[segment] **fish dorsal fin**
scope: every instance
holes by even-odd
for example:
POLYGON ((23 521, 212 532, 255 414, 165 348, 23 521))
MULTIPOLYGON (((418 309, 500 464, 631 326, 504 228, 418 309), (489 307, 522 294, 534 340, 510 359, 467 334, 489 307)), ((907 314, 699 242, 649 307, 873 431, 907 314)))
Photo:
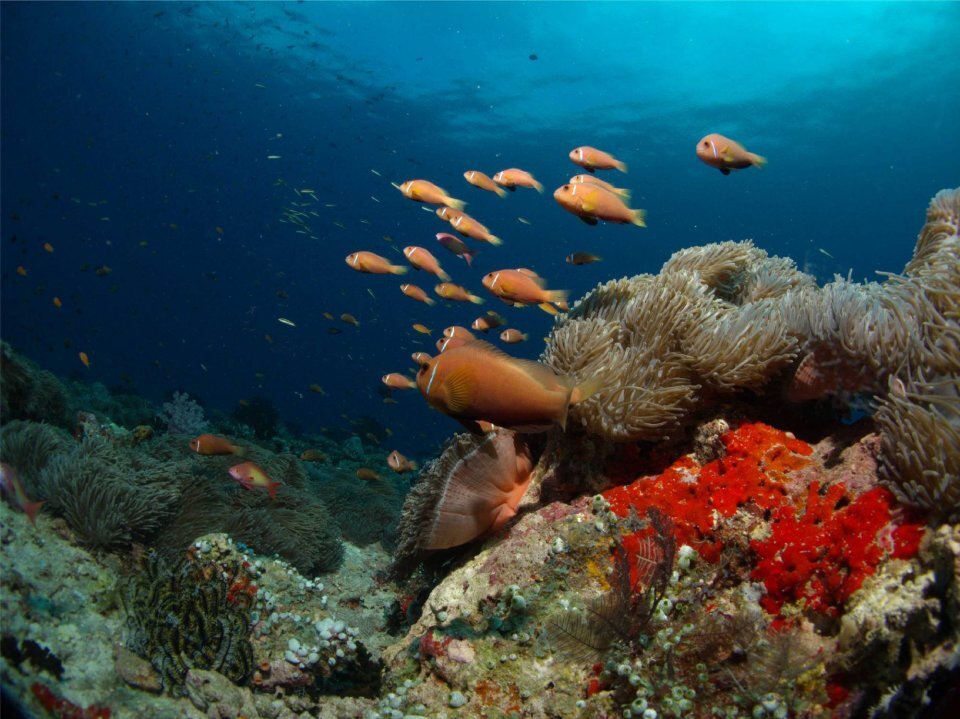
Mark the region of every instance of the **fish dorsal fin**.
POLYGON ((464 366, 456 369, 448 375, 444 383, 445 398, 448 409, 455 414, 459 414, 469 407, 476 393, 476 379, 470 367, 464 366))
POLYGON ((527 268, 517 268, 517 272, 518 272, 532 278, 539 279, 539 275, 534 271, 527 268))
POLYGON ((511 356, 501 349, 481 339, 473 339, 462 346, 491 356, 491 357, 507 361, 522 371, 536 381, 547 390, 572 387, 572 383, 565 377, 556 374, 545 365, 537 361, 511 356))

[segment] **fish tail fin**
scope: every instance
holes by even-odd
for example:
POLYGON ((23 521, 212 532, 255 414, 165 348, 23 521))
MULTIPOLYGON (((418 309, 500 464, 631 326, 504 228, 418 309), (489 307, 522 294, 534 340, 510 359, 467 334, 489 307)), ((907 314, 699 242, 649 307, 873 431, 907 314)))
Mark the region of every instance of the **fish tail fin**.
POLYGON ((270 481, 267 487, 268 494, 271 499, 275 499, 278 489, 281 485, 281 483, 276 481, 270 481))
POLYGON ((402 266, 396 265, 391 268, 391 273, 397 275, 402 275, 407 273, 409 268, 402 266))
POLYGON ((467 203, 464 201, 454 198, 446 197, 446 205, 455 209, 459 210, 463 210, 467 203))
POLYGON ((629 202, 631 198, 631 192, 629 189, 621 188, 615 188, 614 192, 616 194, 627 202, 629 202))
POLYGON ((469 297, 470 302, 471 302, 475 304, 480 304, 484 303, 484 299, 476 295, 470 294, 469 297))
POLYGON ((502 239, 494 235, 489 235, 488 242, 493 245, 496 246, 502 245, 503 243, 502 239))
POLYGON ((553 305, 548 302, 538 304, 538 307, 547 313, 551 315, 556 315, 560 313, 553 305))
POLYGON ((411 461, 409 462, 410 470, 413 471, 418 471, 419 469, 419 463, 415 461, 411 461))
POLYGON ((620 172, 626 173, 628 172, 628 168, 627 164, 621 161, 618 161, 615 166, 617 170, 622 171, 620 172))
POLYGON ((543 184, 538 181, 534 180, 534 184, 535 188, 540 194, 544 194, 543 184))
POLYGON ((45 499, 40 501, 32 502, 27 502, 23 505, 23 509, 31 524, 35 525, 38 512, 45 502, 45 499))
POLYGON ((425 300, 426 304, 430 306, 436 305, 436 301, 429 297, 428 296, 425 300))
POLYGON ((748 156, 751 162, 755 167, 760 168, 764 167, 767 163, 767 159, 764 157, 752 152, 747 152, 748 156))
POLYGON ((551 304, 564 304, 568 302, 568 294, 566 290, 552 290, 547 292, 548 300, 551 304))
POLYGON ((507 191, 500 187, 495 188, 496 195, 497 193, 499 197, 503 198, 507 196, 507 191))
POLYGON ((231 453, 236 456, 241 457, 245 456, 247 451, 245 447, 240 446, 231 444, 230 447, 231 453))
POLYGON ((468 265, 468 267, 472 267, 472 262, 473 258, 477 253, 477 251, 468 251, 463 253, 463 257, 468 265))
POLYGON ((631 222, 633 224, 640 227, 647 227, 646 220, 646 211, 643 209, 638 209, 634 210, 631 210, 632 217, 631 222))
POLYGON ((572 388, 569 403, 571 405, 577 404, 587 399, 601 389, 603 385, 601 377, 594 376, 578 384, 572 388))
POLYGON ((437 276, 442 280, 446 282, 450 282, 451 278, 446 272, 441 269, 438 270, 438 274, 437 276))

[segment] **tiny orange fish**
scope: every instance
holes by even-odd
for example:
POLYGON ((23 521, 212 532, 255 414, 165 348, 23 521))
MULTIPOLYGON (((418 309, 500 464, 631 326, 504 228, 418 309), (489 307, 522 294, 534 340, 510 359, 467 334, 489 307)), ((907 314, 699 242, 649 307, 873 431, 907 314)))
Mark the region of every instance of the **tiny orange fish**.
POLYGON ((404 248, 403 252, 409 262, 415 269, 424 271, 433 274, 444 281, 449 281, 451 278, 442 268, 436 258, 427 250, 421 247, 415 246, 409 246, 404 248))
POLYGON ((229 469, 229 474, 245 488, 249 490, 260 489, 266 490, 271 499, 275 498, 277 490, 281 483, 272 480, 266 472, 252 461, 248 461, 234 466, 229 469))
POLYGON ((112 273, 112 268, 105 264, 95 269, 95 275, 101 277, 106 276, 112 273))
POLYGON ((444 205, 461 209, 467 204, 463 201, 450 197, 445 190, 426 180, 419 179, 406 181, 400 185, 393 185, 407 197, 412 200, 429 204, 444 205))
POLYGON ((221 436, 210 434, 201 434, 189 442, 189 448, 195 452, 202 455, 215 455, 238 454, 242 453, 242 448, 233 444, 226 438, 221 436))
POLYGON ((20 265, 16 269, 17 274, 21 276, 27 276, 28 273, 24 266, 20 265))
POLYGON ((372 252, 364 251, 359 251, 348 255, 345 259, 346 263, 354 270, 361 272, 376 274, 392 274, 399 275, 407 272, 409 268, 392 264, 385 258, 372 252))
POLYGON ((705 136, 698 142, 696 150, 697 157, 706 164, 719 169, 722 174, 729 175, 732 170, 738 170, 753 166, 761 168, 767 163, 767 159, 755 153, 746 151, 742 145, 718 133, 713 133, 705 136))
POLYGON ((87 368, 91 367, 91 362, 88 356, 84 351, 79 351, 78 356, 82 364, 87 368))
POLYGON ((576 164, 592 172, 598 169, 616 169, 625 173, 627 172, 627 165, 610 154, 593 147, 587 146, 581 146, 570 151, 569 156, 570 160, 576 164))
POLYGON ((446 300, 470 302, 477 304, 484 303, 483 299, 471 293, 462 286, 448 282, 437 284, 434 289, 435 293, 446 300))
POLYGON ((352 314, 348 313, 344 313, 339 317, 342 321, 355 327, 359 327, 359 322, 352 314))
POLYGON ((487 227, 467 214, 460 211, 453 219, 449 220, 451 226, 464 236, 498 246, 503 244, 502 240, 498 237, 492 234, 487 227))
POLYGON ((474 170, 464 172, 464 178, 472 185, 481 189, 496 193, 502 198, 506 196, 506 191, 495 183, 491 178, 482 172, 474 170))
POLYGON ((641 227, 646 227, 645 210, 629 208, 619 196, 601 187, 591 183, 577 184, 568 183, 554 191, 554 198, 562 207, 590 225, 596 225, 599 220, 623 224, 631 224, 641 227))
POLYGON ((43 248, 46 252, 50 253, 54 253, 54 248, 52 244, 48 242, 43 243, 43 248))
POLYGON ((308 449, 301 453, 300 458, 301 460, 313 462, 322 462, 326 460, 326 456, 324 452, 314 449, 308 449))
POLYGON ((416 323, 412 325, 413 329, 419 333, 428 335, 432 333, 432 331, 424 325, 420 323, 416 323))
POLYGON ((418 468, 418 464, 408 459, 398 451, 394 449, 387 458, 387 464, 395 473, 402 474, 411 471, 416 471, 418 468))
POLYGON ((62 308, 62 303, 61 299, 57 296, 55 296, 52 301, 53 305, 58 309, 62 308))
POLYGON ((528 338, 528 335, 512 328, 511 329, 507 329, 501 332, 500 337, 501 340, 506 343, 511 344, 522 342, 528 338))
POLYGON ((417 301, 430 305, 436 304, 436 301, 429 297, 423 289, 413 284, 402 284, 400 288, 403 294, 417 301))
POLYGON ((390 373, 382 376, 381 381, 387 386, 394 389, 408 389, 416 387, 416 382, 413 380, 399 373, 390 373))
POLYGON ((312 392, 323 395, 326 395, 324 388, 318 384, 310 384, 308 389, 312 392))
POLYGON ((532 174, 523 170, 515 168, 510 168, 496 173, 493 177, 494 182, 512 191, 517 187, 535 188, 538 192, 543 193, 543 187, 541 183, 534 178, 532 174))
POLYGON ((594 263, 602 260, 602 258, 596 255, 586 252, 576 252, 566 256, 566 263, 574 265, 582 265, 594 263))

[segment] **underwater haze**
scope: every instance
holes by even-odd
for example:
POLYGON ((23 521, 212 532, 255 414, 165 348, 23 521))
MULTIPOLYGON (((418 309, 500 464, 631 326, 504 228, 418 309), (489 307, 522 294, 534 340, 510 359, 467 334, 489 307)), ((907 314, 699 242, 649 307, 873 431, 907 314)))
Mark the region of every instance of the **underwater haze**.
POLYGON ((308 430, 350 430, 361 417, 393 430, 395 444, 410 455, 427 456, 460 426, 428 408, 417 390, 388 392, 379 379, 388 372, 412 373, 411 352, 433 348, 443 329, 493 308, 529 338, 507 350, 533 359, 539 356, 553 319, 536 307, 507 307, 480 287, 483 274, 506 267, 529 267, 574 299, 607 279, 657 270, 670 255, 683 247, 747 238, 825 281, 836 273, 874 280, 876 270, 898 272, 909 259, 927 202, 940 188, 955 186, 960 162, 960 54, 949 40, 960 32, 960 3, 39 3, 3 2, 2 41, 2 337, 54 373, 126 388, 158 404, 177 389, 224 413, 256 395, 270 399, 286 422, 308 430), (629 165, 628 174, 608 170, 602 177, 633 192, 632 206, 646 209, 648 227, 583 223, 560 207, 550 194, 580 170, 567 157, 580 144, 605 149, 629 165), (402 265, 405 245, 428 247, 457 282, 487 299, 483 306, 442 301, 431 308, 401 295, 400 282, 412 282, 432 293, 434 278, 413 270, 402 278, 355 273, 343 261, 352 251, 370 250, 402 265), (468 241, 480 251, 470 268, 433 239, 448 226, 390 185, 419 177, 443 187, 505 242, 499 247, 468 241), (696 141, 713 131, 734 139, 770 162, 725 176, 696 158, 696 141), (503 199, 466 184, 466 169, 492 174, 512 166, 533 172, 547 192, 520 188, 503 199), (577 267, 563 261, 572 252, 594 252, 602 261, 577 267))

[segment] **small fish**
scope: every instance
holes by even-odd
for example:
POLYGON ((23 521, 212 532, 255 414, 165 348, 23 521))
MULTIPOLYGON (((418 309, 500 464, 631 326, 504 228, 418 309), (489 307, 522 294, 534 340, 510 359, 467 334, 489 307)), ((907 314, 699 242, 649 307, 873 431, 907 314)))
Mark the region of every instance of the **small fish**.
POLYGON ((55 296, 52 301, 53 305, 58 309, 62 308, 62 303, 61 299, 57 296, 55 296))
POLYGON ((375 169, 370 169, 371 173, 377 176, 382 176, 380 172, 375 169))
POLYGON ((455 236, 449 233, 441 233, 436 233, 436 238, 441 245, 454 254, 464 259, 468 266, 472 266, 473 257, 477 254, 477 251, 471 251, 464 242, 455 236))
POLYGON ((481 189, 496 193, 502 198, 506 196, 506 191, 495 183, 490 177, 479 171, 471 170, 464 173, 465 179, 472 185, 481 189))
POLYGON ((91 367, 91 362, 86 352, 81 351, 77 354, 82 364, 87 368, 91 367))
POLYGON ((498 184, 512 191, 517 187, 523 187, 535 189, 542 194, 543 190, 542 184, 534 178, 532 174, 523 170, 515 168, 510 168, 499 172, 494 175, 492 179, 498 184))
POLYGON ((366 467, 362 467, 356 470, 355 476, 359 479, 366 481, 375 481, 380 480, 380 475, 373 469, 366 467))
POLYGON ((428 353, 420 351, 412 353, 411 358, 418 366, 429 362, 433 358, 428 353))
POLYGON ((500 339, 504 342, 510 344, 519 343, 527 340, 528 335, 512 328, 511 329, 507 329, 501 332, 500 339))
POLYGON ((203 455, 213 455, 242 454, 242 448, 231 443, 227 438, 212 434, 202 434, 189 441, 189 448, 196 453, 203 455))
POLYGON ((598 169, 616 169, 625 173, 627 172, 627 165, 610 154, 589 146, 581 146, 570 151, 569 155, 569 159, 576 164, 592 172, 598 169))
POLYGON ((479 317, 474 320, 471 325, 471 329, 482 332, 486 332, 490 330, 505 324, 504 318, 495 312, 489 311, 484 315, 479 317))
POLYGON ((588 224, 595 225, 601 220, 623 224, 631 224, 641 227, 646 227, 645 210, 629 208, 619 196, 603 188, 593 184, 576 184, 568 183, 554 191, 554 199, 565 209, 575 215, 588 224))
POLYGON ((215 226, 215 231, 217 234, 222 236, 224 233, 224 229, 220 226, 215 226))
POLYGON ((475 340, 443 352, 417 372, 417 385, 430 406, 476 430, 476 422, 480 420, 521 431, 543 431, 555 423, 565 428, 568 408, 590 396, 599 388, 599 383, 592 379, 578 384, 573 378, 558 375, 543 364, 512 357, 483 341, 475 340))
POLYGON ((522 217, 517 216, 517 220, 521 223, 529 226, 533 224, 527 219, 523 217, 522 217))
POLYGON ((43 248, 46 252, 50 253, 54 253, 54 248, 52 244, 48 242, 43 243, 43 248))
POLYGON ((566 256, 566 263, 574 265, 585 265, 601 261, 602 257, 586 252, 576 252, 566 256))
POLYGON ((271 499, 275 498, 277 490, 281 483, 272 480, 266 472, 252 461, 242 463, 232 466, 229 470, 229 474, 243 486, 247 490, 261 489, 266 490, 271 499))
POLYGON ((399 373, 390 373, 383 376, 381 380, 385 385, 393 389, 409 389, 417 386, 415 381, 399 373))
POLYGON ((336 327, 330 327, 327 329, 327 333, 333 335, 337 335, 342 334, 342 330, 336 327))
POLYGON ((497 246, 502 245, 502 240, 498 237, 492 234, 487 227, 470 216, 467 213, 449 208, 439 208, 435 213, 443 219, 446 219, 455 230, 465 236, 497 246))
POLYGON ((34 527, 37 514, 45 501, 30 501, 13 467, 5 463, 0 463, 0 489, 13 505, 25 513, 34 527))
POLYGON ((96 268, 95 272, 96 276, 106 276, 112 273, 112 268, 104 264, 97 268, 96 268))
POLYGON ((418 202, 422 202, 427 204, 444 205, 458 209, 462 209, 466 205, 464 201, 450 197, 445 190, 426 180, 419 179, 406 181, 400 185, 393 184, 398 189, 408 198, 418 202))
POLYGON ((818 248, 818 251, 828 257, 835 260, 834 256, 824 249, 822 248, 818 248))
POLYGON ((300 459, 305 461, 316 462, 322 462, 326 460, 326 454, 320 450, 314 449, 310 449, 303 451, 300 455, 300 459))
POLYGON ((314 383, 309 385, 309 389, 310 391, 321 395, 326 396, 327 394, 322 386, 318 384, 314 383))
POLYGON ((283 157, 280 155, 268 155, 266 159, 271 160, 275 160, 280 159, 283 157))
POLYGON ((495 271, 484 276, 482 283, 485 288, 497 297, 509 304, 519 305, 544 304, 551 305, 557 303, 566 302, 567 296, 566 290, 546 290, 544 281, 536 273, 527 269, 521 268, 495 271))
POLYGON ((418 464, 409 460, 397 450, 393 450, 387 457, 387 464, 395 473, 402 474, 411 471, 416 471, 418 468, 418 464))
POLYGON ((359 327, 359 322, 352 314, 348 313, 343 313, 340 317, 341 320, 355 327, 359 327))
POLYGON ((359 251, 348 255, 345 260, 349 267, 357 271, 362 272, 376 274, 392 274, 399 275, 407 272, 409 268, 392 264, 385 258, 372 252, 364 251, 359 251))
POLYGON ((284 317, 279 317, 278 320, 279 323, 292 327, 296 327, 295 323, 289 319, 284 317))
POLYGON ((623 198, 624 200, 629 201, 631 197, 631 193, 628 189, 618 188, 611 184, 593 175, 587 175, 581 174, 570 177, 569 184, 592 184, 603 188, 623 198))
POLYGON ((465 339, 475 339, 475 336, 465 327, 455 325, 447 327, 443 331, 443 336, 447 338, 455 337, 465 339))
POLYGON ((400 288, 403 294, 417 301, 430 305, 436 304, 436 301, 429 297, 423 289, 413 284, 402 284, 400 288))
POLYGON ((329 312, 324 312, 323 315, 325 319, 330 320, 334 320, 334 316, 329 312))
POLYGON ((21 276, 27 276, 28 273, 24 266, 20 265, 16 269, 17 274, 21 276))
POLYGON ((424 325, 420 323, 416 323, 412 325, 413 329, 419 333, 428 335, 432 333, 432 331, 424 325))
POLYGON ((447 282, 436 285, 434 289, 435 293, 446 300, 470 302, 477 304, 484 303, 483 299, 471 293, 465 288, 456 284, 447 282))
POLYGON ((722 174, 729 175, 732 170, 738 170, 753 166, 760 168, 767 164, 767 159, 755 153, 746 151, 742 145, 718 133, 714 133, 704 136, 697 144, 696 151, 697 157, 707 165, 719 169, 722 174))
POLYGON ((415 246, 409 246, 404 248, 403 253, 409 262, 415 269, 424 271, 433 274, 444 281, 449 281, 451 278, 442 268, 436 258, 427 250, 421 247, 415 246))

